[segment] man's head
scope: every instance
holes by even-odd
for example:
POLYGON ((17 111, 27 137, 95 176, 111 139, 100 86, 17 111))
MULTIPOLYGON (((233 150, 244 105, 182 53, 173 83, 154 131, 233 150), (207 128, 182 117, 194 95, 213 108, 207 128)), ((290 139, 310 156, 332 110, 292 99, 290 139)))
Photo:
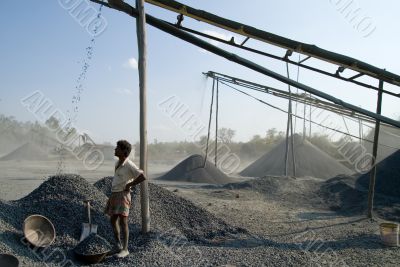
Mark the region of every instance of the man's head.
POLYGON ((130 143, 128 141, 124 140, 119 140, 115 149, 115 156, 119 157, 119 158, 123 157, 124 158, 128 157, 131 151, 132 147, 130 143))

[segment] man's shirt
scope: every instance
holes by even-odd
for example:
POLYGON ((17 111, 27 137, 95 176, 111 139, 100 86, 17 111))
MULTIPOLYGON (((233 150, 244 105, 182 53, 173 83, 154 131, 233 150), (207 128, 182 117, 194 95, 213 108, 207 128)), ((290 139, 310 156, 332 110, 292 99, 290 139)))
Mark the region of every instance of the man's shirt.
MULTIPOLYGON (((124 191, 127 184, 131 182, 138 177, 144 172, 138 168, 128 157, 115 171, 114 177, 112 183, 112 192, 119 192, 124 191)), ((119 165, 118 164, 118 161, 117 161, 115 166, 119 165)))

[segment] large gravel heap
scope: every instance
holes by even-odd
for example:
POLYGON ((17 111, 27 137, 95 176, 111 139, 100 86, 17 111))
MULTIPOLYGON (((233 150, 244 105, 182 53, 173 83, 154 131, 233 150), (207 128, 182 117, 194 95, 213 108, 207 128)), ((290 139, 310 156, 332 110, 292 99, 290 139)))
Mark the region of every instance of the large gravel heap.
MULTIPOLYGON (((359 179, 355 175, 349 176, 342 175, 323 182, 320 187, 318 193, 324 200, 324 201, 329 208, 340 213, 351 214, 366 214, 367 210, 368 194, 368 189, 359 185, 358 183, 359 179)), ((400 195, 396 196, 391 196, 377 193, 379 194, 375 194, 373 211, 381 218, 388 220, 396 221, 400 221, 400 195)))
MULTIPOLYGON (((351 171, 340 163, 335 159, 324 152, 297 134, 294 134, 294 147, 296 167, 296 177, 304 177, 309 176, 319 178, 328 179, 336 176, 340 174, 345 174, 350 175, 351 171)), ((284 175, 285 165, 285 161, 286 141, 284 140, 274 148, 243 170, 240 174, 244 176, 257 177, 261 177, 269 175, 284 175)), ((294 176, 292 165, 292 146, 289 138, 288 176, 294 176)))
MULTIPOLYGON (((377 164, 376 181, 375 187, 376 193, 381 194, 387 196, 400 197, 400 149, 394 153, 383 160, 377 164)), ((357 182, 357 184, 363 187, 368 188, 371 174, 370 172, 360 176, 357 182)))
MULTIPOLYGON (((234 228, 228 225, 222 220, 216 217, 207 211, 197 206, 190 201, 178 196, 171 192, 155 184, 149 183, 150 209, 152 222, 151 223, 153 227, 162 232, 172 229, 181 233, 189 240, 204 241, 211 238, 244 232, 243 229, 234 228)), ((132 205, 130 213, 130 219, 136 223, 141 221, 139 185, 132 191, 132 205)), ((111 187, 112 177, 106 177, 93 184, 109 196, 111 192, 111 187)))
POLYGON ((38 146, 35 144, 29 142, 24 144, 8 154, 0 158, 0 160, 47 160, 48 156, 46 152, 38 146))
MULTIPOLYGON (((72 250, 78 245, 83 222, 87 222, 86 209, 82 201, 90 199, 92 207, 92 223, 98 225, 98 234, 103 237, 105 241, 114 244, 113 234, 108 217, 103 214, 107 199, 107 195, 78 175, 57 175, 49 178, 30 194, 20 200, 8 202, 0 200, 0 253, 11 253, 19 258, 23 266, 43 266, 43 262, 26 246, 21 229, 24 219, 31 214, 42 214, 51 220, 55 227, 57 235, 54 244, 50 247, 50 251, 56 250, 61 251, 71 260, 78 265, 74 257, 72 250)), ((185 265, 172 255, 166 243, 178 240, 195 244, 209 244, 214 238, 224 237, 249 236, 243 229, 232 227, 203 209, 196 206, 191 202, 176 196, 173 193, 150 183, 150 206, 152 222, 152 232, 146 235, 140 235, 140 209, 139 194, 133 191, 133 203, 129 219, 130 227, 130 235, 129 248, 131 255, 127 258, 120 260, 110 257, 104 264, 108 266, 142 266, 147 264, 160 265, 185 265)), ((99 181, 96 185, 102 185, 102 190, 109 195, 111 191, 111 176, 99 181)), ((46 259, 47 266, 57 266, 57 259, 46 259)), ((100 246, 90 247, 90 251, 101 250, 100 246)))
POLYGON ((199 183, 220 184, 228 183, 235 181, 231 178, 230 178, 221 171, 215 167, 212 163, 207 160, 204 167, 204 156, 196 154, 187 158, 181 162, 176 166, 164 175, 158 179, 160 180, 179 181, 199 183))

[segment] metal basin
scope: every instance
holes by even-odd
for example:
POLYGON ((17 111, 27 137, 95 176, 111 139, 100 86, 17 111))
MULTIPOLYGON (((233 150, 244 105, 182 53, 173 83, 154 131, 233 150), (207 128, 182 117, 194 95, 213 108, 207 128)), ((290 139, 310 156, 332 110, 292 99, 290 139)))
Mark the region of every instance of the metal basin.
POLYGON ((109 252, 102 253, 100 254, 86 255, 78 253, 75 250, 74 252, 75 254, 77 259, 83 262, 90 264, 94 264, 99 263, 104 260, 104 259, 109 252))
POLYGON ((28 242, 37 247, 47 247, 51 245, 54 241, 56 236, 54 225, 52 224, 50 220, 43 216, 35 214, 30 216, 26 218, 23 225, 23 229, 24 235, 28 242))
POLYGON ((0 254, 0 266, 3 267, 18 267, 19 265, 19 261, 15 256, 8 254, 0 254))

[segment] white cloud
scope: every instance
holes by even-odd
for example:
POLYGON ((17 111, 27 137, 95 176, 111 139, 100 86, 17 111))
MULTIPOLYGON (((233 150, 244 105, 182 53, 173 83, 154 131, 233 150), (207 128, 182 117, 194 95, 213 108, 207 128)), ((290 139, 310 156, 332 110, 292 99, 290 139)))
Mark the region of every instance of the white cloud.
POLYGON ((114 91, 119 94, 126 95, 133 95, 133 91, 125 88, 117 88, 119 89, 115 89, 114 91))
POLYGON ((136 59, 132 57, 133 58, 129 58, 127 62, 124 65, 124 67, 134 69, 138 69, 138 63, 136 59))

